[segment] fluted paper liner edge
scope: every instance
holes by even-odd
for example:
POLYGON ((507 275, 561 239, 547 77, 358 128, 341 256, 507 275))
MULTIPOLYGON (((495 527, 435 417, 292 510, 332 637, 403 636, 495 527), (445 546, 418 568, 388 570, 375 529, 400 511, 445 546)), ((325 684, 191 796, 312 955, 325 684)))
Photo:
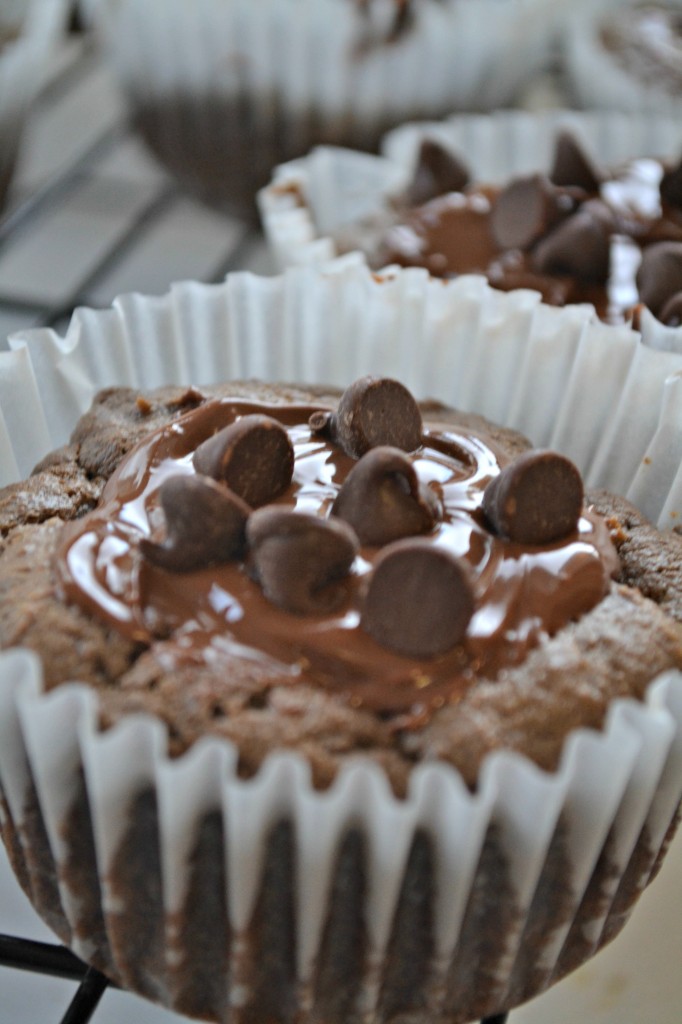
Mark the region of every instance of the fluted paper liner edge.
MULTIPOLYGON (((21 822, 25 793, 16 762, 26 763, 35 784, 57 865, 61 857, 61 811, 76 794, 75 778, 83 770, 93 819, 105 914, 118 908, 107 906, 107 878, 120 844, 131 807, 141 788, 155 789, 160 809, 159 827, 164 869, 164 906, 169 919, 181 907, 185 893, 189 849, 196 824, 207 809, 220 809, 231 845, 226 853, 231 924, 237 934, 249 927, 269 832, 283 816, 294 824, 297 871, 296 927, 299 979, 304 982, 312 970, 327 907, 326 900, 339 839, 350 826, 360 826, 367 838, 368 862, 367 915, 372 951, 379 964, 386 949, 409 848, 417 831, 426 832, 434 846, 436 886, 434 930, 437 962, 446 966, 455 948, 468 893, 475 882, 478 856, 489 824, 496 822, 508 857, 520 918, 518 933, 510 938, 510 958, 538 884, 557 821, 566 820, 575 912, 608 834, 622 859, 618 866, 624 871, 636 838, 647 825, 653 849, 660 847, 682 795, 682 675, 670 672, 651 685, 645 704, 616 700, 601 734, 579 730, 569 738, 559 770, 553 775, 542 773, 517 755, 501 752, 488 757, 476 795, 467 792, 453 769, 434 763, 415 770, 406 800, 393 798, 379 769, 360 760, 346 769, 327 793, 313 791, 304 765, 295 754, 273 754, 252 781, 243 781, 236 775, 234 752, 227 742, 208 740, 177 761, 168 761, 163 729, 153 718, 134 717, 107 733, 98 733, 92 714, 91 696, 84 687, 67 685, 51 695, 40 696, 41 671, 37 658, 23 651, 0 654, 0 778, 14 821, 21 822), (68 726, 57 745, 53 739, 62 722, 68 726), (654 804, 652 795, 660 790, 664 795, 654 804)), ((558 958, 572 918, 552 934, 541 956, 549 977, 558 958)), ((64 891, 65 911, 76 904, 78 895, 64 891)), ((87 945, 75 943, 76 951, 87 956, 87 945)), ((595 922, 595 943, 603 921, 595 922)))
POLYGON ((490 289, 481 277, 465 275, 449 282, 432 279, 420 269, 372 274, 355 253, 317 267, 296 267, 273 279, 238 272, 216 286, 184 281, 160 298, 128 293, 106 311, 77 310, 64 338, 45 328, 11 335, 10 352, 0 354, 0 484, 24 477, 49 450, 67 442, 75 423, 100 388, 116 384, 145 389, 169 383, 199 385, 239 378, 344 386, 365 373, 397 376, 420 398, 434 398, 524 432, 536 446, 557 448, 576 462, 588 486, 603 486, 626 496, 663 529, 678 524, 682 511, 682 353, 649 345, 629 326, 611 327, 594 320, 589 306, 554 308, 541 303, 536 293, 523 290, 505 293, 490 289))

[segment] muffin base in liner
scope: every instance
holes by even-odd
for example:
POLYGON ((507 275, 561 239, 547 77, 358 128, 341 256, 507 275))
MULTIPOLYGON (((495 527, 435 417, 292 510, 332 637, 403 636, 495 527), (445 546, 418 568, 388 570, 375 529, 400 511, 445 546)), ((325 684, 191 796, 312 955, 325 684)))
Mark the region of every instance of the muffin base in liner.
POLYGON ((515 89, 546 61, 555 17, 550 0, 427 0, 416 4, 414 25, 391 39, 391 27, 396 17, 396 0, 374 0, 365 8, 351 0, 300 0, 295 4, 282 0, 200 0, 189 7, 181 0, 89 0, 92 22, 128 99, 132 120, 159 159, 185 184, 210 201, 252 214, 255 190, 265 184, 274 165, 305 153, 316 143, 340 144, 361 149, 376 149, 383 132, 407 119, 443 115, 456 108, 488 109, 511 101, 515 89))
POLYGON ((360 763, 347 769, 326 794, 313 791, 297 757, 274 754, 251 782, 238 779, 229 749, 208 739, 176 762, 168 761, 160 723, 140 716, 103 735, 93 725, 91 693, 74 684, 41 698, 39 665, 32 656, 18 652, 2 655, 0 772, 10 816, 4 827, 29 864, 29 894, 37 909, 73 949, 126 987, 179 1011, 216 1019, 288 1019, 295 1010, 303 1018, 389 1020, 407 1012, 417 1019, 469 1020, 498 1013, 534 995, 599 949, 625 922, 628 910, 648 881, 680 804, 682 767, 680 676, 674 672, 653 685, 646 705, 617 701, 603 733, 578 732, 569 740, 560 770, 546 776, 514 754, 498 753, 488 760, 476 795, 468 794, 454 772, 434 763, 415 770, 407 799, 396 802, 377 768, 360 763))
MULTIPOLYGON (((645 702, 614 701, 602 732, 578 730, 569 737, 557 772, 545 774, 518 755, 500 751, 487 758, 474 794, 449 767, 433 762, 414 768, 406 798, 395 799, 381 770, 360 758, 351 760, 328 791, 314 791, 300 756, 274 751, 253 778, 241 779, 236 752, 229 744, 206 737, 180 759, 168 759, 164 728, 154 718, 134 715, 106 733, 98 732, 96 694, 76 681, 43 696, 38 657, 17 649, 0 655, 0 822, 18 875, 40 913, 75 951, 126 987, 184 1013, 216 1020, 465 1021, 501 1012, 537 993, 587 958, 621 928, 672 833, 682 793, 682 676, 672 672, 652 683, 645 702)), ((299 267, 274 280, 236 274, 220 285, 181 284, 160 300, 126 295, 109 311, 78 310, 64 339, 47 330, 16 335, 0 361, 4 481, 16 478, 50 448, 62 443, 97 389, 104 385, 202 384, 238 376, 346 384, 364 371, 399 375, 418 397, 433 396, 528 431, 533 442, 567 449, 589 481, 643 496, 645 509, 663 527, 675 522, 679 501, 667 437, 679 433, 681 355, 646 347, 635 332, 596 325, 585 307, 562 310, 542 306, 533 292, 496 293, 479 277, 463 277, 446 285, 417 270, 377 277, 352 256, 315 270, 299 267), (602 367, 610 365, 614 386, 605 388, 602 367), (638 456, 630 455, 630 430, 638 440, 638 456), (642 463, 647 465, 648 487, 639 482, 642 463)))

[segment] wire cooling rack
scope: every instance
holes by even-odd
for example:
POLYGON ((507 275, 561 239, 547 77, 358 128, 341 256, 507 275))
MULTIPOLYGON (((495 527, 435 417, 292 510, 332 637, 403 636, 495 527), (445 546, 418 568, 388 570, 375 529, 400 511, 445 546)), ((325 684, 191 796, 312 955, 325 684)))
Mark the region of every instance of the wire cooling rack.
MULTIPOLYGON (((96 970, 84 964, 64 947, 26 940, 0 934, 0 966, 8 967, 78 981, 79 986, 74 997, 59 1024, 88 1024, 110 983, 106 977, 96 970)), ((507 1013, 484 1019, 480 1024, 505 1024, 508 1018, 507 1013)))
POLYGON ((110 982, 101 973, 83 963, 64 947, 0 934, 0 966, 2 966, 79 982, 78 989, 61 1020, 61 1024, 88 1024, 110 982))
POLYGON ((188 278, 209 282, 222 280, 227 272, 237 268, 269 273, 271 269, 265 243, 254 226, 209 209, 182 191, 149 156, 140 141, 128 130, 121 97, 90 43, 81 37, 73 37, 54 61, 49 80, 27 125, 20 163, 4 216, 0 216, 0 347, 5 347, 8 333, 30 326, 54 326, 62 330, 75 306, 106 307, 120 293, 133 290, 162 295, 173 281, 188 278))
MULTIPOLYGON (((64 947, 0 935, 0 966, 8 967, 78 981, 79 986, 74 997, 59 1024, 88 1024, 110 983, 106 977, 96 970, 84 964, 64 947)), ((480 1024, 505 1024, 508 1018, 507 1013, 484 1019, 480 1024)))

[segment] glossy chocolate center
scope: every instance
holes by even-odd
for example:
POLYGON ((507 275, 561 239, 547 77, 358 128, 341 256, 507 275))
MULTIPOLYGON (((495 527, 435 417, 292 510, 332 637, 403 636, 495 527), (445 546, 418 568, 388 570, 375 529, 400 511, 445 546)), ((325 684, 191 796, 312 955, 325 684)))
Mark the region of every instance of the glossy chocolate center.
POLYGON ((591 192, 580 186, 558 186, 539 175, 512 180, 505 188, 471 185, 458 192, 449 192, 406 210, 399 223, 386 231, 378 262, 425 267, 435 276, 449 277, 467 273, 485 274, 492 286, 504 290, 527 288, 539 291, 545 301, 554 305, 588 302, 594 305, 600 317, 611 324, 627 322, 639 302, 647 300, 640 293, 637 276, 643 253, 658 242, 682 243, 682 210, 664 181, 665 168, 660 161, 642 158, 604 176, 591 192))
POLYGON ((168 479, 197 477, 193 454, 201 444, 247 416, 266 415, 284 426, 295 452, 292 482, 267 509, 291 510, 327 520, 347 475, 360 464, 326 433, 316 433, 308 421, 318 407, 258 404, 215 398, 150 436, 127 455, 107 484, 97 510, 68 526, 56 563, 64 595, 144 646, 164 639, 164 657, 177 661, 215 658, 217 652, 280 668, 282 677, 321 685, 354 704, 390 714, 421 708, 432 709, 454 700, 479 676, 493 677, 504 667, 519 663, 539 640, 593 607, 605 594, 618 563, 605 522, 584 509, 574 530, 559 540, 546 544, 519 543, 494 533, 482 509, 484 490, 510 461, 486 436, 445 424, 425 423, 420 447, 402 455, 415 474, 414 494, 429 492, 427 506, 439 507, 438 517, 426 520, 419 540, 463 560, 475 605, 463 638, 443 654, 409 657, 381 644, 362 625, 363 601, 374 564, 386 548, 361 544, 346 575, 338 583, 342 591, 331 612, 321 608, 297 615, 270 601, 242 554, 216 565, 172 571, 160 559, 144 557, 145 546, 164 544, 170 529, 159 494, 168 479))

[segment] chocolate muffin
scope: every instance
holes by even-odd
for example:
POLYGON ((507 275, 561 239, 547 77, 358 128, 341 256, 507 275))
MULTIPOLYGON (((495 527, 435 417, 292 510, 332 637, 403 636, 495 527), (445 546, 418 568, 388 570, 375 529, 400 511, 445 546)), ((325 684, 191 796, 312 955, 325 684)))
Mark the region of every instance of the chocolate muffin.
POLYGON ((12 458, 2 462, 6 488, 2 638, 0 657, 0 823, 16 872, 43 918, 77 953, 127 987, 183 1013, 214 1020, 463 1021, 502 1013, 561 978, 620 930, 668 848, 682 792, 682 717, 676 589, 679 495, 675 486, 680 356, 646 348, 633 332, 595 324, 572 309, 552 309, 526 294, 496 292, 479 279, 435 281, 422 272, 378 274, 346 259, 319 272, 307 266, 265 282, 242 273, 217 286, 179 285, 164 299, 124 298, 110 311, 79 313, 65 340, 47 331, 27 333, 24 352, 1 358, 4 388, 23 398, 3 408, 12 458), (517 609, 538 602, 541 611, 513 625, 514 611, 490 598, 509 561, 529 569, 517 609), (255 384, 266 373, 280 380, 330 379, 339 391, 255 384), (629 505, 594 492, 595 485, 624 494, 658 524, 657 531, 629 505), (519 515, 534 480, 552 497, 519 515), (395 378, 446 403, 416 403, 395 378), (487 661, 476 645, 480 630, 491 632, 487 661), (388 382, 364 379, 384 366, 393 378, 388 382), (513 427, 552 451, 535 452, 513 427), (370 663, 393 672, 380 685, 370 663))
POLYGON ((640 79, 643 84, 654 84, 673 95, 679 94, 682 83, 682 21, 679 8, 673 5, 657 3, 636 3, 619 11, 617 16, 604 17, 601 25, 600 40, 604 48, 620 66, 636 79, 640 79))
MULTIPOLYGON (((603 492, 585 494, 574 463, 482 418, 429 402, 420 404, 395 380, 364 377, 342 392, 238 382, 204 388, 102 391, 65 446, 0 495, 0 644, 35 651, 54 703, 23 717, 33 767, 20 824, 5 797, 16 781, 2 772, 3 836, 21 882, 57 934, 121 984, 185 1013, 216 1020, 231 1019, 355 1019, 374 992, 371 1020, 465 1020, 510 1009, 578 965, 617 932, 654 869, 660 846, 646 826, 634 837, 623 874, 623 765, 611 765, 602 828, 577 826, 581 773, 569 753, 580 730, 601 730, 620 697, 642 701, 655 675, 682 666, 681 537, 656 530, 626 501, 603 492), (47 720, 75 733, 94 710, 96 731, 67 773, 72 791, 56 811, 40 761, 53 756, 39 740, 47 720), (471 815, 453 942, 443 945, 444 869, 442 813, 471 815), (167 726, 170 766, 144 769, 154 749, 139 740, 140 728, 155 737, 159 720, 167 726), (519 795, 544 807, 529 848, 516 818, 519 795), (378 874, 377 852, 389 836, 402 867, 378 874), (388 883, 395 908, 383 924, 372 894, 388 883), (231 741, 237 773, 229 783, 222 747, 205 746, 210 737, 231 741), (307 862, 328 881, 318 893, 299 872, 307 862), (549 773, 547 782, 518 766, 513 751, 549 773), (295 762, 269 763, 274 750, 295 752, 295 762), (521 883, 518 869, 530 857, 537 868, 521 883), (314 788, 308 795, 298 774, 307 764, 314 788), (455 767, 473 796, 463 790, 442 766, 455 767), (118 780, 131 774, 125 799, 116 798, 118 780), (175 896, 171 879, 180 863, 183 883, 175 896), (501 774, 484 766, 497 750, 501 774), (296 892, 306 892, 305 910, 296 910, 296 892), (61 835, 58 869, 52 833, 61 835), (490 799, 492 777, 502 797, 490 799), (72 695, 73 678, 87 687, 72 695)), ((0 728, 8 730, 7 691, 13 672, 6 670, 0 702, 0 728)), ((627 731, 617 741, 624 764, 631 756, 627 731)))
POLYGON ((294 17, 288 0, 208 0, 188 16, 183 0, 126 0, 124 4, 98 0, 90 5, 94 29, 124 91, 132 121, 153 152, 178 180, 210 203, 243 214, 255 215, 254 196, 277 163, 301 156, 316 144, 344 145, 363 150, 376 150, 382 135, 396 125, 415 118, 443 116, 452 109, 487 108, 511 103, 524 81, 547 60, 556 12, 549 0, 353 0, 297 0, 294 17))
POLYGON ((682 664, 678 620, 682 607, 682 583, 677 577, 682 538, 660 534, 617 498, 590 496, 600 514, 582 509, 582 483, 573 465, 556 454, 528 454, 524 438, 468 415, 429 405, 421 412, 407 391, 388 381, 363 379, 343 394, 336 414, 313 393, 230 383, 219 391, 104 392, 76 429, 68 449, 50 456, 31 479, 2 492, 3 545, 0 580, 0 643, 34 648, 44 661, 48 689, 74 677, 97 688, 106 725, 134 711, 151 711, 167 723, 176 755, 211 733, 237 743, 242 773, 252 775, 272 748, 289 747, 305 753, 317 785, 328 786, 344 762, 360 752, 382 764, 400 795, 416 760, 440 757, 454 765, 473 788, 485 753, 496 748, 517 749, 546 770, 556 769, 565 737, 580 724, 598 728, 614 696, 640 696, 657 672, 682 664), (622 553, 620 566, 609 534, 614 533, 622 553))
POLYGON ((591 10, 582 17, 575 16, 568 19, 562 41, 569 87, 578 104, 621 110, 679 113, 680 88, 682 84, 682 23, 679 6, 673 2, 650 2, 646 0, 629 0, 625 3, 591 10))

